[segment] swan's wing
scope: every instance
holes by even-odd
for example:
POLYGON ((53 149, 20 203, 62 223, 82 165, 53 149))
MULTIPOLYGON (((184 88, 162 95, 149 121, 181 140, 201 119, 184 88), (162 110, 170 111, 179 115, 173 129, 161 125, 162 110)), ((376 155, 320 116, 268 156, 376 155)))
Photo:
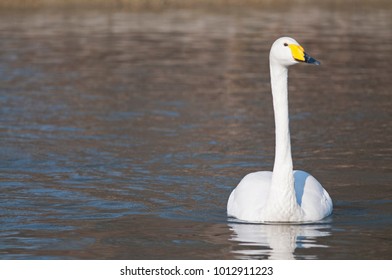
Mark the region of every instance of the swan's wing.
POLYGON ((242 179, 238 185, 232 192, 229 198, 227 206, 227 212, 229 216, 232 216, 242 220, 251 221, 260 221, 261 212, 265 205, 269 194, 270 185, 271 185, 272 172, 266 171, 261 171, 248 174, 242 179))
POLYGON ((313 176, 306 172, 302 171, 295 171, 294 173, 295 185, 297 201, 304 213, 304 220, 319 220, 331 214, 333 206, 332 201, 328 193, 322 186, 313 176))

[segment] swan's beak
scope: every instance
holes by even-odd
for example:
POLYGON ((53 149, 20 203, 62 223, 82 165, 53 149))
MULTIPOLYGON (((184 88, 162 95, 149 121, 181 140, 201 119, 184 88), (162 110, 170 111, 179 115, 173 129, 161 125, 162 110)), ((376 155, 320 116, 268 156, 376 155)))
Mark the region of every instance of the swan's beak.
POLYGON ((294 44, 289 44, 290 49, 293 57, 296 61, 303 62, 311 64, 320 65, 320 62, 310 56, 306 53, 305 52, 302 46, 294 44))
POLYGON ((315 59, 307 54, 308 53, 304 53, 304 58, 305 58, 304 62, 307 63, 316 65, 320 65, 320 62, 315 59))

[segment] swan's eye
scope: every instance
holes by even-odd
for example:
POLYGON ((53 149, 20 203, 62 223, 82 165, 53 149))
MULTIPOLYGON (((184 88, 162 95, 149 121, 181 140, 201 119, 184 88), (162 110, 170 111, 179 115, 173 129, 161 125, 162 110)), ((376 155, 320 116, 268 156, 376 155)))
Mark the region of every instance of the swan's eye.
POLYGON ((287 47, 289 45, 286 43, 284 43, 284 46, 287 47))

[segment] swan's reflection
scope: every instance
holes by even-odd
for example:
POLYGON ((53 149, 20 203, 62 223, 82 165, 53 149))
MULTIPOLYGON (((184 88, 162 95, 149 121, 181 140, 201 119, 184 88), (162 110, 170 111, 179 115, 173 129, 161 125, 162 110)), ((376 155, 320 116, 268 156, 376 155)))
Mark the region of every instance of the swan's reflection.
MULTIPOLYGON (((329 224, 252 224, 230 223, 229 226, 233 232, 230 240, 238 242, 240 246, 238 247, 232 252, 238 255, 238 258, 257 258, 280 259, 295 259, 294 251, 297 248, 327 247, 325 245, 317 244, 317 238, 330 235, 330 228, 329 224)), ((310 256, 302 256, 300 257, 310 259, 315 257, 310 256)))

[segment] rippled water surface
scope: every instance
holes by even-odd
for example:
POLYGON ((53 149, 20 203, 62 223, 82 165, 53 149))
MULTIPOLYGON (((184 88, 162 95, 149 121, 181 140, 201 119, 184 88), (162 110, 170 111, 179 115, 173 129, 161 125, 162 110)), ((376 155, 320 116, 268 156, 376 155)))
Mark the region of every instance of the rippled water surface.
POLYGON ((283 9, 244 9, 236 11, 166 10, 158 12, 72 11, 41 11, 18 13, 2 13, 0 19, 0 258, 7 259, 283 259, 392 259, 392 253, 392 98, 392 10, 379 8, 348 10, 331 7, 308 7, 305 16, 302 5, 283 9), (268 54, 271 43, 282 34, 296 38, 310 54, 322 62, 322 66, 298 65, 290 69, 290 112, 294 167, 312 173, 329 192, 334 201, 334 215, 319 223, 306 225, 272 225, 242 224, 226 217, 226 202, 231 191, 245 174, 259 170, 271 170, 274 156, 274 126, 268 67, 268 54))

